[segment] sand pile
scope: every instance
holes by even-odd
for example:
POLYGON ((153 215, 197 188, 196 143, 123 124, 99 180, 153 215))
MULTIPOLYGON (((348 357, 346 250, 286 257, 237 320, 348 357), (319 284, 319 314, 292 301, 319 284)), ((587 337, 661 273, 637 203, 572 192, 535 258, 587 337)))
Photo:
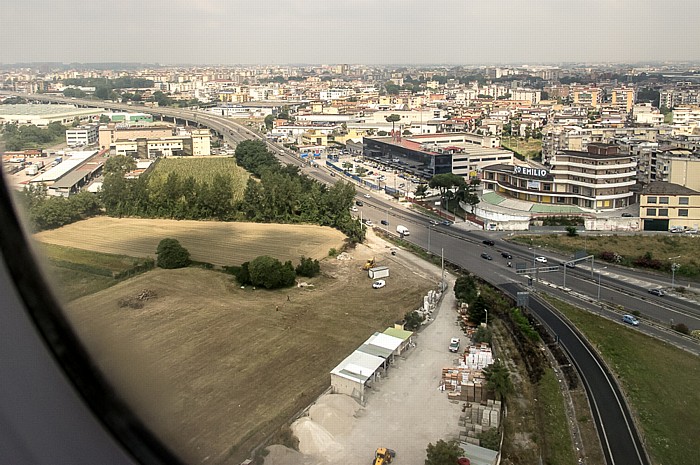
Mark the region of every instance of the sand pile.
POLYGON ((324 427, 307 417, 303 417, 293 423, 291 427, 292 431, 299 440, 299 451, 304 454, 326 459, 330 461, 338 454, 342 451, 342 447, 324 427))
POLYGON ((264 459, 264 465, 317 465, 314 461, 299 452, 281 445, 273 445, 266 447, 268 454, 264 459))
POLYGON ((349 433, 355 424, 355 413, 361 408, 355 400, 348 396, 340 394, 329 394, 321 397, 309 410, 309 415, 312 420, 326 429, 331 435, 336 436, 349 433))

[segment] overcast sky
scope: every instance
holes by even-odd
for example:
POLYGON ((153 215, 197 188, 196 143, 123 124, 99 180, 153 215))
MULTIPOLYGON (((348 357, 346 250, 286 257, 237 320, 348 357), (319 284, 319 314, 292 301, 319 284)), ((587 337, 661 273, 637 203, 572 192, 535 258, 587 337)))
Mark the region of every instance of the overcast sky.
POLYGON ((297 63, 408 64, 470 64, 700 60, 700 28, 695 24, 700 17, 700 0, 423 0, 116 0, 3 0, 0 9, 3 20, 0 29, 0 62, 121 62, 215 64, 293 64, 297 63))

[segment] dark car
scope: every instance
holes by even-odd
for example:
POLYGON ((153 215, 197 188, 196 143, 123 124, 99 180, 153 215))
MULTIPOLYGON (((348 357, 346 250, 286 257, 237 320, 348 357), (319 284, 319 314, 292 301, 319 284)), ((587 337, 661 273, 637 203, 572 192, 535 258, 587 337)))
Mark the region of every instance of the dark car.
POLYGON ((389 222, 386 220, 382 220, 379 222, 383 225, 389 225, 389 222))
POLYGON ((567 262, 562 262, 561 261, 560 266, 564 266, 568 268, 575 268, 575 263, 573 262, 565 261, 567 262))
POLYGON ((481 256, 483 258, 487 260, 492 260, 492 259, 491 255, 490 255, 486 253, 482 253, 481 256))
POLYGON ((501 256, 504 258, 508 259, 512 259, 513 258, 511 254, 507 252, 501 252, 501 256))
POLYGON ((445 220, 440 223, 440 224, 446 226, 451 226, 452 224, 452 222, 448 220, 445 220))
POLYGON ((482 240, 483 244, 491 246, 494 246, 495 244, 496 243, 492 240, 482 240))
POLYGON ((653 289, 649 289, 648 292, 654 295, 659 296, 664 296, 665 294, 662 289, 655 288, 653 289))
POLYGON ((362 201, 358 200, 354 203, 358 206, 362 206, 364 205, 362 201))
POLYGON ((622 213, 621 217, 632 217, 635 216, 631 213, 629 213, 625 212, 627 213, 622 213))

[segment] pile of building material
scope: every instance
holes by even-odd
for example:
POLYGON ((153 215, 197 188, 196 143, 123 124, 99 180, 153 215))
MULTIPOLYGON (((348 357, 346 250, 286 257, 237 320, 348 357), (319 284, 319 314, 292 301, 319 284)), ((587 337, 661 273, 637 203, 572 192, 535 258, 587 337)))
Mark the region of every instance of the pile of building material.
POLYGON ((434 310, 436 309, 442 295, 442 292, 435 290, 430 290, 426 296, 424 296, 422 306, 415 311, 424 317, 423 324, 427 323, 432 319, 431 316, 434 310))
POLYGON ((471 444, 480 445, 480 442, 478 438, 481 433, 492 428, 498 428, 500 424, 501 406, 501 401, 487 400, 486 405, 480 404, 471 404, 466 407, 463 414, 460 418, 460 427, 465 427, 460 433, 460 440, 471 444))
POLYGON ((442 369, 442 377, 440 389, 448 392, 448 397, 453 400, 461 400, 469 402, 481 402, 486 399, 487 394, 486 385, 486 380, 481 370, 473 369, 462 366, 442 369))
POLYGON ((461 364, 469 368, 481 370, 493 363, 493 353, 488 343, 482 343, 478 345, 470 346, 465 350, 461 364))

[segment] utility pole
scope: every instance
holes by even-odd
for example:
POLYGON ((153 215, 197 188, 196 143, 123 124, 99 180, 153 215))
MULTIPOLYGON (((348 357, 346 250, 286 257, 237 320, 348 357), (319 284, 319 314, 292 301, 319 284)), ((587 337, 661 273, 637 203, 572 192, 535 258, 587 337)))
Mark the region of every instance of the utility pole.
POLYGON ((445 277, 444 258, 444 248, 441 248, 441 269, 442 267, 441 276, 441 280, 442 278, 441 285, 441 290, 444 291, 445 289, 445 277))

